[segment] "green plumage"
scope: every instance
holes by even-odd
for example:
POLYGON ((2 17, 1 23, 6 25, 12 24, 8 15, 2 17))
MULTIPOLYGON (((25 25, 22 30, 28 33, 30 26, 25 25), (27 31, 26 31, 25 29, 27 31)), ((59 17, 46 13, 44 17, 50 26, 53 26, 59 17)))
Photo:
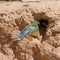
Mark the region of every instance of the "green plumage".
POLYGON ((30 33, 27 35, 33 36, 35 32, 36 32, 40 29, 38 27, 38 23, 39 22, 35 21, 30 25, 29 25, 25 28, 27 28, 27 30, 31 29, 30 33))
POLYGON ((33 22, 33 23, 25 27, 20 35, 15 38, 21 40, 27 35, 34 36, 35 36, 35 33, 39 31, 38 24, 40 24, 36 21, 33 22))

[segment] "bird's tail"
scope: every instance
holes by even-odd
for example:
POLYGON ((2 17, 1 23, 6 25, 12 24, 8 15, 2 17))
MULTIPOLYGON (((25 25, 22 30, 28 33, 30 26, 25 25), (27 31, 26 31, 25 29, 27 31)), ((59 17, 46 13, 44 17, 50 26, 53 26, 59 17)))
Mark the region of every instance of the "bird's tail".
POLYGON ((18 36, 14 39, 14 41, 17 40, 22 40, 30 31, 31 30, 26 30, 23 32, 18 36))

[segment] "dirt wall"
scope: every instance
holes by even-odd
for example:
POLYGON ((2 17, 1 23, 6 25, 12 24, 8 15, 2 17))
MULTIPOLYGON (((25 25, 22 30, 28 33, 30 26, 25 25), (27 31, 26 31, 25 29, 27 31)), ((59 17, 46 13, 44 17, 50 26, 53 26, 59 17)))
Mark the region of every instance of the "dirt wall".
MULTIPOLYGON (((4 2, 0 3, 0 60, 60 60, 60 7, 59 9, 60 5, 60 1, 53 1, 55 2, 51 1, 52 2, 48 1, 45 1, 47 2, 34 3, 30 3, 14 2, 4 2), (50 23, 49 24, 47 30, 45 34, 45 38, 41 43, 42 37, 39 41, 37 38, 29 37, 31 36, 26 36, 23 40, 19 41, 12 41, 12 39, 19 35, 25 26, 30 24, 35 20, 36 20, 40 21, 41 19, 46 20, 50 23)), ((41 34, 40 36, 42 36, 41 34)))

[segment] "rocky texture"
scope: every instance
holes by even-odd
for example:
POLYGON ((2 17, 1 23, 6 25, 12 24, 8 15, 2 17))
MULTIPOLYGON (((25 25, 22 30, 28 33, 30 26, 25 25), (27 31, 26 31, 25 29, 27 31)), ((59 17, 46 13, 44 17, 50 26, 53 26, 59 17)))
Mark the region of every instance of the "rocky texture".
MULTIPOLYGON (((1 2, 0 5, 0 60, 60 60, 60 7, 59 9, 60 5, 60 1, 53 1, 49 2, 51 1, 46 1, 46 2, 30 3, 13 2, 1 2), (30 24, 35 20, 41 21, 41 19, 46 20, 49 22, 47 29, 47 31, 45 33, 44 40, 42 42, 36 38, 30 37, 31 36, 27 36, 21 41, 13 41, 11 40, 20 34, 20 33, 26 25, 30 24)), ((42 36, 44 35, 39 35, 42 36)), ((42 38, 41 39, 42 41, 42 38)))
POLYGON ((36 2, 40 0, 38 0, 22 0, 22 2, 36 2))
POLYGON ((1 1, 15 1, 26 2, 34 2, 45 1, 60 1, 58 0, 0 0, 1 1))

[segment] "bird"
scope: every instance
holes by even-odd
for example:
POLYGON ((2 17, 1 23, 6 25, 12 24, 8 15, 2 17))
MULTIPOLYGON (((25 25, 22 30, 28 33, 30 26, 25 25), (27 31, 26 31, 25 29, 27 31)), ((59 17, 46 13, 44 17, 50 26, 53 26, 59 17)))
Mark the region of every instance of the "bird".
POLYGON ((27 35, 28 35, 35 38, 39 38, 39 27, 38 26, 39 22, 38 21, 34 21, 34 22, 25 27, 22 31, 21 34, 16 37, 15 40, 21 40, 27 35))

